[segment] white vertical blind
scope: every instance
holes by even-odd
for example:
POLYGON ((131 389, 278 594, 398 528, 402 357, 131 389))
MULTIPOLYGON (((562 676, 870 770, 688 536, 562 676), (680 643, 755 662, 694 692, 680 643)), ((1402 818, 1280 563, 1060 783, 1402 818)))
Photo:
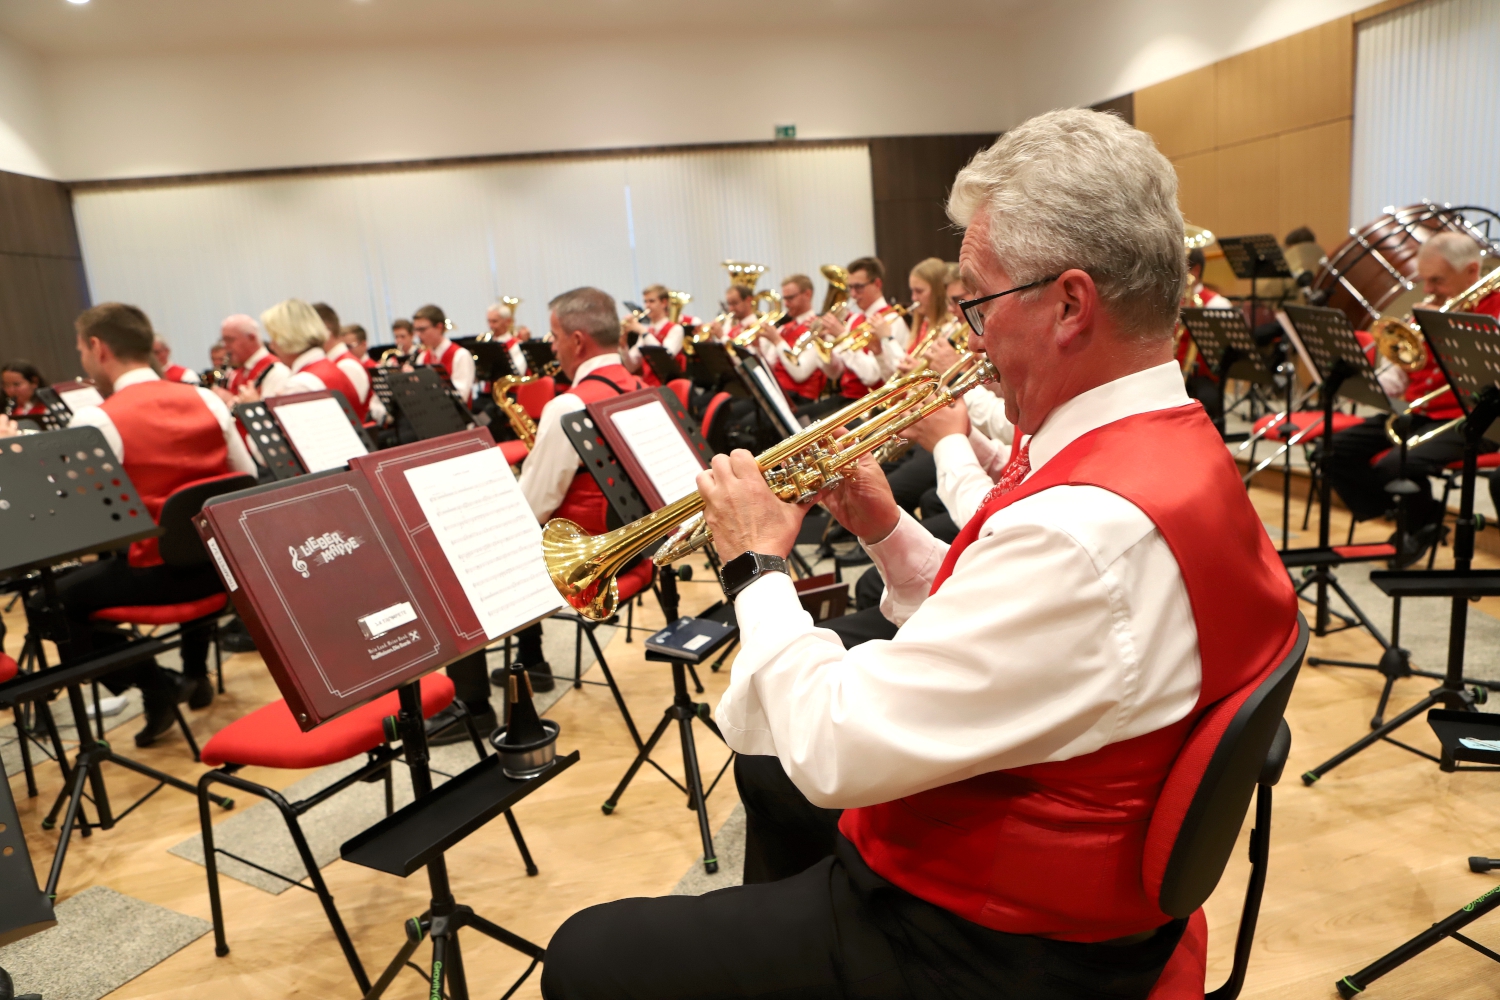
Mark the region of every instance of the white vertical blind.
POLYGON ((1435 0, 1406 7, 1363 23, 1358 31, 1350 223, 1357 226, 1378 216, 1387 205, 1400 206, 1426 200, 1438 203, 1473 204, 1500 210, 1500 42, 1500 4, 1494 0, 1435 0))
POLYGON ((640 300, 640 285, 658 282, 694 294, 694 313, 713 315, 728 279, 718 262, 729 257, 768 265, 767 283, 799 270, 817 277, 817 267, 875 251, 868 148, 841 146, 526 161, 467 167, 76 192, 75 212, 93 300, 129 301, 142 307, 174 348, 174 361, 202 368, 223 317, 239 311, 255 315, 285 297, 329 302, 346 322, 364 324, 374 343, 389 342, 389 322, 430 301, 444 308, 462 336, 482 331, 486 306, 505 293, 521 296, 520 321, 544 332, 547 300, 560 292, 586 283, 602 287, 621 300, 640 300))

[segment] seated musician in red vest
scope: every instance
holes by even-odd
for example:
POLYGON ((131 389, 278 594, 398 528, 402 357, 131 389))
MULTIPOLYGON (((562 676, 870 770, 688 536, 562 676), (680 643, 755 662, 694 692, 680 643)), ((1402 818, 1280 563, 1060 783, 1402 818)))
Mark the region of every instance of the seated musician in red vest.
POLYGON ((355 412, 362 420, 366 417, 370 408, 372 385, 368 372, 359 359, 350 349, 337 313, 332 307, 325 303, 313 303, 313 307, 327 331, 327 337, 323 345, 326 359, 338 366, 355 390, 359 398, 359 404, 355 406, 355 412))
POLYGON ((170 362, 171 348, 163 339, 158 336, 154 340, 152 353, 161 376, 164 380, 198 386, 201 380, 198 374, 192 369, 170 362))
MULTIPOLYGON (((539 523, 544 524, 553 517, 568 518, 594 535, 606 530, 608 501, 582 463, 561 425, 563 415, 585 409, 587 404, 641 388, 644 384, 622 365, 618 350, 621 326, 615 301, 606 291, 583 286, 561 294, 549 303, 551 341, 561 370, 570 379, 571 386, 548 402, 541 411, 535 441, 523 466, 519 485, 539 523)), ((529 670, 536 690, 551 690, 555 683, 542 649, 542 627, 538 624, 518 633, 519 661, 529 670)), ((503 683, 500 671, 495 682, 503 683)))
POLYGON ((623 363, 633 374, 637 374, 646 385, 655 386, 662 384, 653 370, 645 360, 640 351, 641 346, 663 347, 675 363, 681 354, 685 334, 681 324, 673 321, 670 315, 670 290, 658 282, 643 290, 643 303, 646 314, 646 323, 633 313, 624 319, 622 327, 626 337, 620 348, 623 363), (628 343, 631 333, 637 337, 634 344, 628 343))
MULTIPOLYGON (((1400 454, 1384 431, 1387 418, 1383 413, 1334 435, 1325 465, 1330 483, 1358 521, 1384 516, 1395 505, 1385 486, 1400 475, 1400 454), (1387 454, 1372 464, 1373 457, 1383 452, 1387 454)), ((1419 485, 1419 492, 1406 496, 1406 544, 1397 561, 1404 566, 1417 562, 1440 539, 1445 511, 1433 494, 1428 477, 1441 475, 1445 467, 1463 457, 1464 439, 1461 427, 1453 427, 1406 451, 1406 477, 1419 485)), ((1430 236, 1417 253, 1418 275, 1435 309, 1473 285, 1480 275, 1480 246, 1472 239, 1455 231, 1430 236)), ((1410 405, 1447 384, 1435 358, 1430 356, 1426 367, 1410 374, 1376 357, 1377 372, 1388 394, 1410 405)), ((1418 434, 1463 414, 1450 389, 1421 404, 1409 418, 1409 436, 1418 434)), ((1500 293, 1493 293, 1466 310, 1500 317, 1500 293)), ((1485 440, 1481 451, 1493 452, 1498 446, 1485 440)))
POLYGON ((239 391, 248 384, 263 398, 278 395, 283 384, 290 375, 290 370, 270 352, 262 342, 260 326, 253 317, 242 314, 228 316, 221 324, 221 338, 228 352, 230 361, 234 367, 225 390, 217 394, 230 406, 237 402, 239 391))
POLYGON ((434 305, 426 305, 413 312, 412 323, 413 331, 421 347, 417 359, 418 364, 437 367, 446 375, 461 399, 468 403, 475 383, 476 369, 473 354, 447 339, 448 321, 442 309, 434 305))
POLYGON ((43 386, 44 380, 39 370, 29 362, 17 359, 0 366, 0 411, 14 419, 29 418, 37 421, 47 412, 47 408, 37 397, 37 390, 43 386))
POLYGON ((816 351, 808 347, 798 357, 789 349, 804 336, 817 319, 812 304, 814 289, 813 282, 807 275, 798 273, 788 277, 780 284, 785 317, 756 341, 756 349, 761 359, 772 371, 789 404, 795 408, 817 402, 827 381, 819 366, 816 351))
POLYGON ((506 351, 513 369, 519 375, 525 375, 528 370, 528 365, 520 344, 529 337, 529 330, 524 326, 516 328, 514 311, 510 305, 504 302, 497 302, 487 307, 486 318, 489 340, 501 344, 506 351))
POLYGON ((577 913, 550 940, 541 991, 550 1000, 649 996, 1146 998, 1186 925, 1159 912, 1142 877, 1145 834, 1163 781, 1190 729, 1210 704, 1243 688, 1275 665, 1296 627, 1296 597, 1214 426, 1183 390, 1170 339, 1185 267, 1175 173, 1149 137, 1113 116, 1077 109, 1047 113, 1015 127, 958 174, 948 210, 967 229, 961 253, 971 324, 998 371, 1007 410, 1030 440, 952 545, 941 544, 896 505, 873 461, 822 500, 864 543, 888 579, 884 609, 901 626, 894 639, 845 649, 802 611, 784 565, 805 509, 776 501, 748 452, 717 456, 698 482, 736 606, 742 644, 716 717, 727 741, 763 780, 740 788, 750 826, 745 884, 702 896, 620 900, 577 913))
MULTIPOLYGON (((254 474, 255 467, 223 402, 207 389, 164 380, 153 370, 153 333, 149 320, 137 307, 107 302, 83 312, 75 323, 80 364, 105 398, 102 405, 80 408, 69 425, 97 427, 115 453, 154 521, 168 495, 184 485, 233 471, 254 474)), ((80 659, 103 647, 127 641, 127 635, 113 626, 89 621, 90 613, 108 607, 180 603, 200 599, 223 590, 216 572, 210 565, 184 569, 165 566, 154 538, 133 544, 126 555, 100 559, 59 576, 56 590, 66 613, 66 634, 55 637, 62 660, 80 659)), ((184 628, 180 652, 184 671, 180 675, 151 661, 117 670, 101 679, 116 695, 133 685, 141 688, 147 722, 135 738, 138 746, 147 746, 174 725, 173 704, 186 699, 192 708, 208 707, 215 693, 206 671, 211 628, 205 625, 184 628)), ((14 432, 14 424, 0 417, 0 438, 14 432)))
POLYGON ((290 374, 274 392, 262 393, 249 386, 240 388, 238 400, 253 401, 269 395, 282 396, 328 389, 342 394, 358 414, 362 404, 357 389, 337 364, 327 359, 323 346, 327 339, 326 329, 318 315, 308 303, 297 299, 288 299, 262 312, 260 320, 270 339, 270 351, 290 370, 290 374))

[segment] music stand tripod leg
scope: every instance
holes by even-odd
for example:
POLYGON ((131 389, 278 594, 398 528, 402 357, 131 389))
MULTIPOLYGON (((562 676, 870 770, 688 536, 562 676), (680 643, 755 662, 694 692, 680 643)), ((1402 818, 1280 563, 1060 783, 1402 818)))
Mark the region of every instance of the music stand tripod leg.
POLYGON ((1446 937, 1451 937, 1500 962, 1500 956, 1459 933, 1462 929, 1500 906, 1500 886, 1495 886, 1472 902, 1352 975, 1342 978, 1335 984, 1340 996, 1347 1000, 1362 992, 1375 980, 1420 954, 1446 937))

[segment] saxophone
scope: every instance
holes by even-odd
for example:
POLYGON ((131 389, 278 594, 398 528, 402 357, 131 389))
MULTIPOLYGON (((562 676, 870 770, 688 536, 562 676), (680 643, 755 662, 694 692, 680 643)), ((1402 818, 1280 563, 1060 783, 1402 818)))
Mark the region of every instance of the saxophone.
POLYGON ((534 446, 537 430, 537 425, 519 402, 509 396, 508 391, 513 388, 536 380, 537 376, 524 376, 507 375, 496 379, 492 387, 492 398, 506 416, 518 439, 529 448, 534 446))

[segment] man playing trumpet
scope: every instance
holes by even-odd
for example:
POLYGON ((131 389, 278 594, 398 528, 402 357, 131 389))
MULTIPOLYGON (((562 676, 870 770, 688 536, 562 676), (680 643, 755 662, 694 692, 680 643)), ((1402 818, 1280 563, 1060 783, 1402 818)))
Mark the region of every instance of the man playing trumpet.
MULTIPOLYGON (((732 749, 748 820, 746 886, 697 897, 624 900, 591 908, 568 920, 550 942, 542 989, 547 998, 863 996, 1146 997, 1184 930, 1155 906, 1143 885, 1143 842, 1161 785, 1191 727, 1210 704, 1246 686, 1279 661, 1296 634, 1296 598, 1215 428, 1184 391, 1171 340, 1185 268, 1175 173, 1147 136, 1109 115, 1073 109, 1040 116, 1008 132, 957 176, 949 214, 967 228, 961 258, 973 344, 994 362, 1007 414, 1029 439, 951 546, 938 541, 896 505, 878 466, 868 460, 821 500, 863 542, 888 581, 881 608, 900 627, 894 639, 846 648, 802 611, 784 565, 806 509, 777 501, 748 452, 717 456, 698 481, 735 605, 743 644, 716 717, 732 749)), ((941 410, 931 419, 952 421, 942 440, 965 433, 964 416, 941 410)))

